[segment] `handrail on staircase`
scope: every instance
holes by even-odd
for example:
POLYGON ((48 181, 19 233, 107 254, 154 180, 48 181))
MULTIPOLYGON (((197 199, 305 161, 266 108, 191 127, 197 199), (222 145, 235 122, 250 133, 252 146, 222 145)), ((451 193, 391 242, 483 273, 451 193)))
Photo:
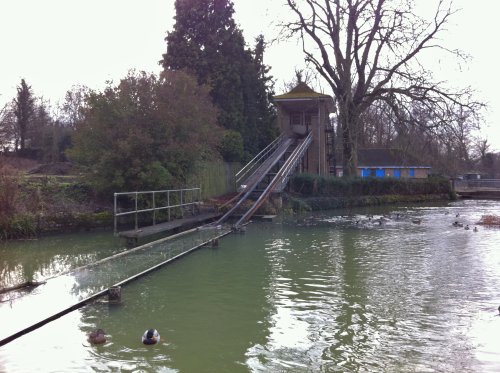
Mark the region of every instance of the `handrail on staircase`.
POLYGON ((276 185, 273 189, 273 191, 280 192, 284 189, 293 171, 296 167, 298 163, 303 157, 309 146, 312 142, 312 131, 302 142, 279 171, 279 175, 280 179, 276 185))
POLYGON ((251 172, 254 170, 255 166, 259 164, 263 159, 267 159, 268 155, 282 143, 287 137, 283 134, 278 137, 265 148, 260 152, 251 160, 239 171, 235 174, 236 185, 251 172))

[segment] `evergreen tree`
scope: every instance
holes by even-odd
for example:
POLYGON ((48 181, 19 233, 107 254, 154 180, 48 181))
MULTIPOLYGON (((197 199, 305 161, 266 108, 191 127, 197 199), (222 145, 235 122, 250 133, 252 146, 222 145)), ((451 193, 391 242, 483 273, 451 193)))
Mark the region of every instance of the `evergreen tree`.
POLYGON ((15 109, 14 110, 16 118, 16 128, 18 136, 15 141, 15 150, 24 151, 28 132, 34 113, 34 98, 32 93, 31 86, 27 85, 24 79, 22 78, 20 86, 17 87, 17 96, 14 100, 15 109))
POLYGON ((53 137, 53 120, 49 113, 49 106, 47 102, 42 99, 37 99, 35 103, 30 127, 26 134, 29 141, 30 156, 44 161, 52 161, 54 160, 51 155, 53 152, 53 143, 51 140, 53 137))
POLYGON ((258 148, 260 150, 269 144, 278 134, 277 122, 276 121, 277 116, 275 108, 272 104, 272 98, 274 95, 274 86, 271 75, 269 75, 270 67, 264 64, 265 41, 263 35, 259 35, 256 39, 256 45, 254 51, 254 59, 253 63, 258 79, 252 80, 256 86, 255 102, 257 115, 257 129, 259 141, 258 148))
POLYGON ((235 140, 234 132, 238 132, 243 139, 246 157, 255 152, 273 136, 275 123, 270 107, 266 86, 269 80, 264 76, 267 72, 262 63, 264 44, 262 39, 258 58, 254 58, 252 52, 245 47, 245 43, 241 30, 237 27, 233 18, 234 10, 231 0, 175 0, 176 13, 174 30, 167 35, 167 53, 163 55, 161 63, 166 70, 185 69, 197 77, 199 84, 208 84, 211 88, 211 97, 219 110, 218 121, 221 126, 232 132, 227 135, 235 140))

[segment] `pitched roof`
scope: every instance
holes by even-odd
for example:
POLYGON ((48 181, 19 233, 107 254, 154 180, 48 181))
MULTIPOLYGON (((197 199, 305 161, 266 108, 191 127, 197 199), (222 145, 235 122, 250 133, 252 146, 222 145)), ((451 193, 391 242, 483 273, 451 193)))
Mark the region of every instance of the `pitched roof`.
POLYGON ((358 149, 358 168, 363 168, 370 167, 374 168, 379 167, 401 167, 424 168, 432 168, 429 166, 424 165, 415 158, 401 150, 396 149, 372 148, 358 149))
POLYGON ((316 92, 309 87, 306 83, 301 82, 289 92, 281 95, 274 96, 274 100, 281 100, 300 99, 323 98, 331 98, 331 96, 321 93, 316 92))

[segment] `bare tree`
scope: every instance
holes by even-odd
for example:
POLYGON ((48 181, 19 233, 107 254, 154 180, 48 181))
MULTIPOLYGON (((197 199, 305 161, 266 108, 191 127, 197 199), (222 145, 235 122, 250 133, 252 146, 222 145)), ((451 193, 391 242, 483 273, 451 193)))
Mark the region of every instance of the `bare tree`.
POLYGON ((14 110, 12 102, 8 102, 0 111, 0 151, 8 151, 15 140, 16 137, 15 118, 14 110))
POLYGON ((473 157, 479 160, 483 159, 487 156, 485 155, 491 152, 491 145, 486 138, 479 137, 475 137, 473 141, 473 157))
POLYGON ((308 85, 313 85, 314 80, 318 79, 317 78, 316 74, 314 74, 309 70, 300 69, 296 67, 295 70, 295 75, 292 80, 283 83, 283 92, 287 92, 291 90, 301 83, 304 83, 308 85))
POLYGON ((65 97, 64 102, 60 105, 59 110, 60 110, 58 118, 62 125, 68 127, 75 128, 78 124, 83 122, 84 118, 84 110, 86 106, 86 98, 90 92, 90 90, 87 86, 81 85, 74 85, 71 89, 67 91, 65 97))
POLYGON ((424 52, 433 49, 449 52, 458 57, 463 57, 459 51, 448 50, 438 44, 438 37, 454 12, 448 0, 438 0, 433 18, 427 21, 416 13, 414 0, 287 0, 287 4, 295 16, 295 20, 283 24, 287 36, 300 36, 307 63, 311 63, 330 86, 337 101, 338 113, 341 129, 344 175, 355 175, 357 163, 357 148, 361 114, 377 101, 385 101, 397 115, 404 119, 411 118, 411 103, 417 101, 433 113, 433 122, 422 124, 431 128, 447 126, 455 119, 453 115, 461 107, 474 111, 483 105, 473 102, 470 89, 455 91, 446 88, 444 82, 435 82, 430 72, 418 58, 424 52))

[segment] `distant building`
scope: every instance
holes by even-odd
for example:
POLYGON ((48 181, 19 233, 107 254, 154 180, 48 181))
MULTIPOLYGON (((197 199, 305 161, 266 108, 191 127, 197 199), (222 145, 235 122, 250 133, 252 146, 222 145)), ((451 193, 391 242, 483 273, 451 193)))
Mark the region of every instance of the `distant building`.
POLYGON ((357 174, 361 177, 384 177, 407 178, 427 178, 431 169, 430 166, 423 165, 414 158, 402 151, 397 149, 391 149, 374 148, 370 149, 358 149, 358 163, 357 174))

